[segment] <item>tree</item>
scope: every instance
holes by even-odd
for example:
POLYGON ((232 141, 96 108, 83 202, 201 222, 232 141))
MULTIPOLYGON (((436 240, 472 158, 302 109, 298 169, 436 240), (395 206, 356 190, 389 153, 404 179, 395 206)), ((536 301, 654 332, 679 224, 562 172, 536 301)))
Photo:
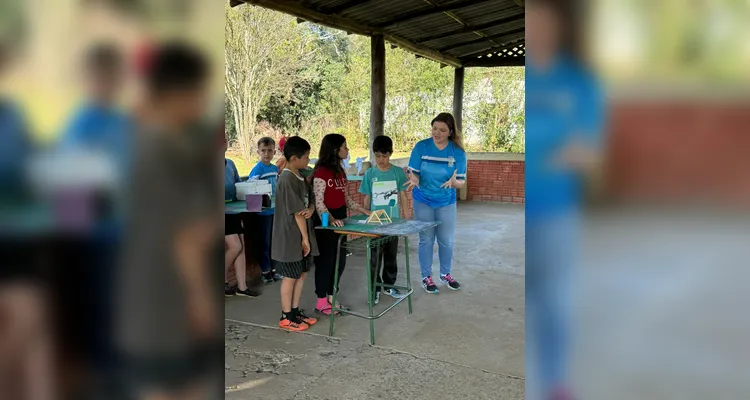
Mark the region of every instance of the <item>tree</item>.
POLYGON ((243 157, 251 159, 255 146, 255 130, 258 114, 270 98, 289 100, 293 89, 301 83, 313 81, 307 75, 306 66, 315 61, 314 37, 309 30, 299 27, 293 17, 266 9, 249 5, 244 5, 233 8, 226 4, 225 41, 225 92, 233 114, 238 144, 243 157))

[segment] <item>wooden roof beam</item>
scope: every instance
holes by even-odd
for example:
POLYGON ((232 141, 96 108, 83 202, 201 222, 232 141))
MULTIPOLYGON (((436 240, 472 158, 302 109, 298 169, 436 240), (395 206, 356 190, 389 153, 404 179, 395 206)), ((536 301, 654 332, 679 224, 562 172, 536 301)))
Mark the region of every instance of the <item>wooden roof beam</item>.
POLYGON ((371 1, 372 0, 351 0, 346 2, 339 5, 321 10, 323 14, 330 15, 337 15, 349 9, 362 5, 371 1))
POLYGON ((482 42, 492 41, 509 37, 514 39, 508 41, 504 43, 497 43, 497 45, 501 46, 506 43, 513 42, 511 41, 517 40, 516 35, 525 33, 525 27, 517 29, 499 34, 488 36, 483 37, 475 40, 451 45, 447 46, 437 49, 438 51, 443 52, 453 49, 475 44, 484 43, 482 42))
POLYGON ((391 27, 399 24, 405 22, 431 15, 446 12, 454 11, 472 6, 498 0, 468 0, 461 2, 442 6, 419 10, 399 15, 387 22, 377 26, 377 28, 383 29, 391 27))
POLYGON ((499 26, 525 20, 525 14, 520 14, 479 25, 469 26, 443 33, 420 38, 414 41, 416 43, 422 43, 455 35, 483 31, 481 30, 491 29, 499 26))
POLYGON ((365 25, 339 16, 324 14, 306 7, 301 2, 290 0, 245 0, 246 3, 255 5, 274 10, 306 20, 310 22, 349 32, 368 36, 381 35, 389 42, 405 50, 420 56, 455 67, 461 67, 461 62, 458 58, 444 54, 428 47, 411 42, 399 36, 388 33, 379 28, 365 25))

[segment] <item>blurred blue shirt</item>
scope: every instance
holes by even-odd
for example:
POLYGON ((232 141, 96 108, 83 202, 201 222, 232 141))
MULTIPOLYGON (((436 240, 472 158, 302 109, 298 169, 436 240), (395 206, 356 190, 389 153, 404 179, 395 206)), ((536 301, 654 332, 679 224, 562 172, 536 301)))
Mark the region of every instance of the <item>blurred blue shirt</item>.
MULTIPOLYGON (((117 181, 121 183, 120 187, 125 187, 125 180, 127 179, 133 147, 133 125, 131 119, 124 113, 114 108, 91 103, 86 103, 77 110, 62 134, 59 145, 62 150, 79 149, 102 152, 115 165, 116 177, 117 181)), ((119 235, 123 221, 124 206, 119 199, 123 197, 121 193, 111 193, 112 200, 118 203, 114 205, 113 214, 100 223, 97 231, 99 235, 106 236, 110 234, 119 235)))
POLYGON ((573 59, 561 55, 549 69, 541 71, 529 63, 526 68, 526 177, 526 219, 543 218, 565 214, 578 209, 583 196, 580 176, 577 172, 563 169, 553 164, 564 147, 574 140, 580 140, 597 148, 601 145, 605 118, 605 104, 602 92, 594 75, 573 59))
POLYGON ((60 143, 63 149, 76 147, 102 151, 116 163, 118 172, 121 178, 124 178, 130 166, 129 162, 132 148, 132 124, 129 117, 124 113, 114 108, 90 103, 82 105, 74 115, 63 133, 60 143))

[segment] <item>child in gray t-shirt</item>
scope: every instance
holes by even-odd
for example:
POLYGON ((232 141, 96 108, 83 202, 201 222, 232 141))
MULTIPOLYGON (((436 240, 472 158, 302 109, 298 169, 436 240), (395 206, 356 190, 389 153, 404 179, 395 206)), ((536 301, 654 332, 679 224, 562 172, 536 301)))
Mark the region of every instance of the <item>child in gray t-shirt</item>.
POLYGON ((271 255, 277 263, 277 272, 284 277, 281 284, 281 294, 282 316, 278 325, 283 329, 293 331, 303 331, 315 324, 318 320, 306 316, 299 307, 299 303, 306 274, 310 269, 313 256, 319 255, 311 219, 314 212, 314 204, 311 188, 299 172, 309 164, 310 144, 300 137, 290 137, 286 142, 284 148, 284 156, 287 161, 286 167, 279 175, 277 186, 271 255))

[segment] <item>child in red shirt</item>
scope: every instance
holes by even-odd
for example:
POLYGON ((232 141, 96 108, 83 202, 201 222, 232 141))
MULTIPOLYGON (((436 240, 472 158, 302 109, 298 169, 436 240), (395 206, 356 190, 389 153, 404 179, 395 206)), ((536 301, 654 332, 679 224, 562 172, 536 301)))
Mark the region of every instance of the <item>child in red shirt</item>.
MULTIPOLYGON (((317 227, 321 224, 321 217, 323 213, 329 213, 329 224, 333 226, 344 226, 343 220, 347 217, 347 210, 369 215, 370 211, 353 201, 349 196, 347 190, 347 178, 341 162, 348 157, 348 150, 345 137, 338 134, 328 134, 323 138, 318 159, 313 172, 313 182, 316 212, 314 216, 314 222, 317 227)), ((315 257, 315 291, 318 298, 315 311, 329 316, 332 311, 332 297, 334 289, 334 273, 339 235, 330 230, 316 230, 316 237, 320 255, 315 257)), ((342 251, 339 255, 339 283, 346 264, 346 252, 342 251)), ((345 309, 339 303, 336 308, 345 309)), ((345 236, 341 243, 347 242, 345 236)))

